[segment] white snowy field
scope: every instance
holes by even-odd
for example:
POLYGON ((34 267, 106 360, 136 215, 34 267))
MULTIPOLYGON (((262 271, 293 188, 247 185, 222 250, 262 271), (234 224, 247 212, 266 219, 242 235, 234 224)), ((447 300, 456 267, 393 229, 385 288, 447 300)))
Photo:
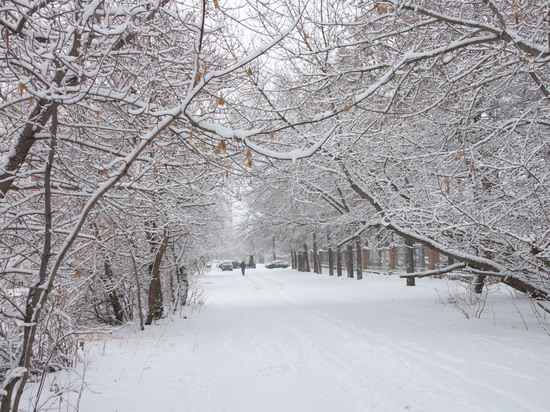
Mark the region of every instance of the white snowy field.
MULTIPOLYGON (((190 412, 217 411, 237 412, 256 411, 314 412, 335 411, 550 411, 550 338, 534 319, 529 301, 514 299, 505 289, 490 296, 481 318, 468 319, 452 306, 439 303, 458 283, 443 280, 419 279, 416 287, 405 287, 405 280, 392 276, 368 274, 361 280, 300 273, 291 269, 267 269, 260 267, 241 276, 239 271, 225 272, 215 269, 199 279, 206 303, 194 310, 188 309, 186 319, 177 315, 166 319, 142 332, 130 325, 114 336, 88 343, 89 357, 85 380, 87 385, 80 400, 80 412, 183 411, 190 412)), ((63 411, 69 399, 65 396, 64 405, 58 405, 63 411)), ((60 379, 56 383, 62 386, 67 383, 60 379)), ((76 404, 76 394, 69 402, 76 404)))

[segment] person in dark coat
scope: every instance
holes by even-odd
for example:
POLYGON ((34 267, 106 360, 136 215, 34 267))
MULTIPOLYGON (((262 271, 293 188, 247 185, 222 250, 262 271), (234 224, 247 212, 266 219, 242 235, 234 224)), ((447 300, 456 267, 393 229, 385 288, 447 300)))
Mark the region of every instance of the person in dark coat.
POLYGON ((243 261, 245 260, 243 260, 240 265, 242 274, 244 277, 245 273, 246 263, 243 261))

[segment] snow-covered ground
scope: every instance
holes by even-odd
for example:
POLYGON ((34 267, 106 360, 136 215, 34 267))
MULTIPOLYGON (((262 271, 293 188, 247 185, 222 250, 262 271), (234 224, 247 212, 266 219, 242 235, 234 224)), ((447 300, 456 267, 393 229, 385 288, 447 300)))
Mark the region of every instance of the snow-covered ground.
MULTIPOLYGON (((255 411, 315 412, 336 411, 550 411, 550 339, 533 316, 528 301, 515 299, 505 290, 490 296, 481 318, 468 319, 451 305, 442 305, 450 290, 461 289, 456 283, 443 280, 419 279, 416 287, 405 287, 405 280, 392 276, 368 274, 362 281, 296 272, 291 269, 267 269, 260 267, 241 276, 240 271, 226 272, 215 269, 199 279, 205 301, 203 305, 186 313, 187 318, 173 316, 141 332, 132 326, 112 337, 88 343, 89 357, 85 380, 88 386, 80 399, 80 412, 183 411, 189 412, 218 411, 238 412, 255 411)), ((66 385, 61 378, 57 385, 66 385)))

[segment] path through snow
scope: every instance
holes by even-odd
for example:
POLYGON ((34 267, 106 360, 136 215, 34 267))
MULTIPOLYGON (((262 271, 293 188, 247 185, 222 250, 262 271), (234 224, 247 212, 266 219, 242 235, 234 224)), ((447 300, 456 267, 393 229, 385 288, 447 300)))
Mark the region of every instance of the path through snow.
POLYGON ((260 267, 241 276, 239 271, 225 272, 215 269, 200 279, 206 301, 199 309, 187 313, 188 318, 173 317, 140 332, 130 328, 116 337, 97 344, 86 377, 90 389, 83 394, 80 406, 82 412, 109 411, 214 411, 243 412, 252 411, 319 412, 328 411, 550 411, 548 391, 550 364, 550 340, 531 317, 528 301, 511 304, 509 293, 499 293, 491 297, 488 309, 481 319, 468 320, 453 308, 438 303, 439 295, 444 296, 449 285, 445 280, 420 279, 417 287, 406 287, 404 280, 389 276, 369 275, 363 281, 301 273, 288 269, 270 270, 260 267), (522 310, 523 321, 516 307, 522 310))

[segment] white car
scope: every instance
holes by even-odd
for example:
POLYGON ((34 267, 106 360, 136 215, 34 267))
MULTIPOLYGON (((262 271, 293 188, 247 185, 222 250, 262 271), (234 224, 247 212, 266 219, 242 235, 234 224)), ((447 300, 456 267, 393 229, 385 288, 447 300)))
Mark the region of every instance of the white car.
POLYGON ((231 271, 233 270, 233 266, 232 261, 228 260, 225 260, 221 262, 221 267, 222 271, 226 271, 227 270, 231 271))

